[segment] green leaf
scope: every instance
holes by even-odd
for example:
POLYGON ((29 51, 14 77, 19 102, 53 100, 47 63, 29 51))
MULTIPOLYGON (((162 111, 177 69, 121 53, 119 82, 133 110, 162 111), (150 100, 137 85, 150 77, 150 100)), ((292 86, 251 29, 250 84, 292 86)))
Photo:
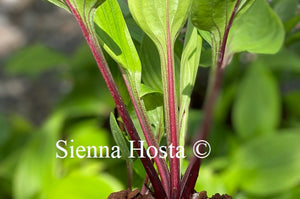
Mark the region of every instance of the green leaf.
POLYGON ((124 0, 117 0, 123 14, 125 18, 126 18, 131 16, 128 5, 124 0))
POLYGON ((203 190, 207 191, 207 195, 213 196, 215 193, 225 194, 228 194, 225 189, 224 184, 224 183, 219 176, 217 172, 209 166, 203 165, 200 170, 199 173, 199 177, 197 180, 195 187, 196 190, 203 190))
POLYGON ((298 89, 297 91, 293 91, 286 94, 283 99, 284 105, 285 108, 287 112, 289 117, 294 116, 297 118, 299 118, 300 116, 300 104, 298 103, 300 99, 300 93, 298 89))
POLYGON ((159 90, 156 90, 144 84, 141 85, 141 90, 140 97, 145 97, 147 95, 157 93, 157 94, 161 94, 163 93, 159 90))
POLYGON ((128 2, 131 13, 134 18, 139 25, 144 31, 154 42, 159 49, 166 49, 167 38, 166 38, 168 27, 170 30, 170 37, 172 42, 174 43, 179 31, 185 22, 189 12, 191 0, 180 0, 176 1, 164 0, 129 0, 128 2))
MULTIPOLYGON (((102 3, 106 1, 107 0, 83 0, 85 1, 79 0, 64 0, 70 9, 74 10, 74 12, 72 11, 76 19, 82 21, 83 24, 79 25, 82 26, 82 30, 86 33, 83 34, 90 34, 89 36, 91 40, 96 40, 96 36, 94 24, 94 17, 96 10, 102 3)), ((94 42, 96 43, 97 42, 93 41, 94 42)))
POLYGON ((124 69, 128 71, 128 74, 134 81, 138 90, 139 90, 139 87, 141 79, 141 64, 136 50, 127 27, 120 8, 118 4, 117 0, 106 0, 97 10, 94 18, 96 31, 98 36, 102 43, 103 47, 112 58, 121 65, 124 69))
POLYGON ((125 137, 122 131, 121 131, 113 113, 111 113, 110 116, 110 125, 112 134, 116 143, 120 148, 122 153, 122 157, 128 160, 131 160, 127 158, 130 157, 130 152, 128 144, 128 142, 125 137))
POLYGON ((234 165, 238 165, 239 175, 242 190, 257 196, 265 196, 279 193, 286 190, 286 191, 298 185, 300 177, 300 147, 299 142, 300 138, 299 129, 296 129, 289 132, 279 132, 274 136, 257 137, 257 139, 243 145, 236 154, 234 165))
POLYGON ((72 125, 70 129, 68 129, 69 136, 68 137, 69 140, 72 139, 74 140, 74 144, 72 144, 75 148, 80 145, 83 146, 108 146, 109 144, 109 139, 108 135, 111 135, 107 131, 99 127, 99 125, 95 119, 84 121, 75 123, 77 124, 72 125))
MULTIPOLYGON (((16 115, 0 115, 0 124, 1 128, 0 139, 0 179, 1 177, 10 181, 15 174, 16 166, 20 159, 22 155, 22 151, 27 144, 32 135, 36 132, 32 124, 20 115, 16 114, 16 115)), ((11 186, 6 186, 9 187, 9 193, 11 193, 11 186)))
POLYGON ((284 22, 290 19, 296 15, 298 3, 298 0, 273 0, 271 3, 271 5, 276 13, 277 13, 283 22, 284 22))
POLYGON ((215 106, 216 107, 215 109, 216 111, 214 112, 215 118, 215 120, 221 123, 222 122, 226 122, 230 113, 235 96, 238 85, 235 83, 232 84, 227 86, 223 89, 217 102, 215 106))
MULTIPOLYGON (((202 47, 201 56, 199 66, 206 68, 204 67, 210 67, 212 63, 212 52, 211 48, 206 49, 202 47)), ((199 34, 201 35, 200 32, 199 34)))
POLYGON ((86 198, 93 199, 106 198, 112 193, 123 189, 123 187, 119 181, 110 176, 103 173, 96 176, 87 175, 83 173, 77 171, 72 173, 64 178, 57 180, 51 185, 49 187, 44 193, 45 193, 47 199, 55 199, 59 198, 70 199, 79 199, 86 198))
POLYGON ((132 38, 133 39, 139 43, 140 44, 141 44, 145 34, 137 24, 134 19, 133 19, 131 15, 129 16, 131 17, 126 18, 126 23, 127 25, 132 38))
POLYGON ((148 36, 144 36, 141 46, 141 58, 143 67, 142 70, 142 76, 144 84, 145 84, 153 89, 162 91, 162 81, 160 63, 159 54, 155 45, 152 41, 148 36))
POLYGON ((143 164, 142 164, 140 159, 138 159, 134 161, 133 164, 133 168, 136 174, 142 178, 143 179, 144 179, 146 175, 147 175, 143 166, 143 164))
MULTIPOLYGON (((68 1, 74 6, 81 16, 85 16, 88 17, 92 16, 90 12, 91 10, 96 9, 104 2, 107 0, 83 0, 85 1, 79 0, 65 0, 63 1, 68 1)), ((85 20, 89 20, 87 19, 82 19, 85 20)))
POLYGON ((228 43, 229 43, 228 50, 227 54, 238 52, 247 51, 252 53, 256 53, 273 54, 279 51, 283 43, 284 39, 284 28, 279 18, 276 14, 270 7, 266 1, 257 0, 253 5, 246 13, 235 20, 231 30, 228 43))
POLYGON ((105 83, 102 78, 97 67, 90 50, 87 45, 81 45, 76 51, 73 55, 69 58, 68 63, 70 66, 68 76, 71 77, 69 80, 72 85, 72 89, 70 93, 64 97, 57 108, 61 111, 65 112, 66 116, 74 118, 78 117, 82 117, 94 115, 103 115, 107 116, 113 109, 115 105, 105 83))
POLYGON ((269 68, 273 71, 280 72, 290 72, 300 74, 300 69, 299 65, 300 61, 300 56, 295 53, 295 52, 290 50, 286 48, 284 48, 274 55, 259 55, 258 59, 261 61, 269 68))
MULTIPOLYGON (((93 158, 89 159, 85 159, 77 158, 75 153, 75 158, 70 158, 71 151, 70 146, 73 146, 74 152, 80 145, 85 147, 90 146, 108 146, 110 153, 111 149, 109 139, 109 133, 105 130, 100 128, 97 120, 95 119, 85 121, 77 122, 69 128, 65 128, 64 132, 67 132, 67 138, 60 138, 60 140, 67 140, 67 145, 65 148, 68 154, 67 158, 63 160, 63 165, 65 170, 71 170, 79 165, 85 164, 89 161, 93 161, 93 158)), ((64 153, 62 153, 58 150, 56 150, 56 153, 64 157, 64 153)), ((91 150, 91 157, 95 156, 94 155, 94 150, 91 150)), ((87 156, 86 151, 79 154, 87 156)), ((97 149, 96 152, 98 158, 100 153, 97 149)), ((103 150, 103 156, 107 155, 106 154, 106 150, 103 150)), ((97 166, 99 169, 99 164, 97 166)))
POLYGON ((228 34, 224 29, 229 28, 229 34, 226 45, 225 56, 225 62, 221 64, 227 64, 226 60, 229 60, 232 55, 237 52, 246 51, 256 53, 264 53, 269 54, 276 53, 282 45, 284 40, 284 31, 283 26, 279 18, 272 9, 271 9, 266 1, 245 0, 240 2, 236 15, 232 14, 237 1, 237 0, 228 1, 230 0, 215 0, 211 1, 205 0, 194 0, 192 8, 192 20, 194 25, 201 30, 200 33, 207 42, 211 44, 213 52, 213 66, 215 66, 218 60, 218 55, 221 50, 221 47, 224 42, 224 37, 228 34), (233 22, 231 27, 228 26, 230 17, 234 15, 233 22))
MULTIPOLYGON (((158 107, 148 110, 147 112, 149 119, 150 124, 153 131, 155 137, 157 138, 159 144, 164 134, 164 124, 163 120, 164 118, 163 107, 162 105, 160 106, 156 106, 158 107)), ((150 96, 152 97, 147 96, 145 100, 146 102, 151 99, 154 100, 155 96, 155 95, 150 96)), ((161 95, 161 103, 163 99, 161 95)))
MULTIPOLYGON (((3 116, 5 115, 0 114, 0 124, 2 131, 1 129, 0 140, 0 149, 3 149, 4 146, 11 137, 11 127, 9 125, 7 119, 3 116)), ((4 155, 2 151, 4 150, 1 150, 0 155, 0 160, 2 159, 2 155, 3 157, 4 155)))
POLYGON ((285 28, 286 32, 287 33, 291 32, 296 26, 299 22, 300 20, 300 14, 299 14, 295 16, 289 20, 284 23, 285 28))
POLYGON ((180 93, 181 98, 180 102, 182 110, 186 110, 189 106, 190 96, 192 92, 196 79, 199 64, 202 46, 202 39, 200 35, 198 33, 196 29, 191 23, 189 23, 187 29, 186 37, 184 47, 184 49, 181 60, 180 79, 180 93))
POLYGON ((141 91, 141 93, 140 97, 142 97, 145 104, 146 109, 148 110, 152 110, 157 108, 158 107, 163 106, 163 95, 161 91, 157 90, 155 90, 147 86, 142 84, 141 91))
POLYGON ((187 126, 191 96, 194 86, 196 79, 200 58, 202 46, 202 39, 197 30, 189 21, 187 28, 187 31, 181 60, 180 77, 180 107, 179 118, 180 124, 179 128, 180 134, 180 146, 184 146, 185 137, 186 129, 187 131, 187 126))
POLYGON ((128 4, 133 17, 137 23, 142 29, 151 39, 155 44, 159 52, 161 65, 161 69, 164 98, 165 124, 169 139, 172 135, 176 141, 177 127, 176 128, 177 110, 171 111, 173 109, 177 106, 178 90, 179 86, 176 86, 178 76, 176 76, 176 61, 175 53, 177 49, 175 45, 175 41, 189 14, 191 4, 191 0, 180 0, 176 1, 164 0, 129 0, 128 4))
POLYGON ((53 69, 53 67, 64 65, 66 60, 64 55, 45 46, 37 43, 30 46, 19 51, 9 59, 7 63, 5 68, 5 72, 10 75, 25 75, 31 77, 35 77, 39 75, 43 72, 53 69))
POLYGON ((228 19, 230 16, 236 3, 236 0, 195 0, 194 2, 193 0, 192 13, 192 18, 193 24, 201 30, 204 30, 212 33, 216 31, 219 31, 221 36, 225 29, 225 25, 228 23, 228 19))
MULTIPOLYGON (((192 7, 192 21, 195 26, 201 30, 206 31, 210 33, 210 38, 206 37, 206 40, 213 40, 213 48, 218 49, 221 42, 224 36, 225 28, 227 25, 237 2, 237 0, 194 0, 192 7)), ((238 13, 236 17, 244 13, 252 4, 256 0, 244 0, 241 1, 238 9, 238 13)))
POLYGON ((291 45, 300 41, 300 32, 298 31, 299 32, 295 32, 295 33, 290 35, 286 41, 286 45, 290 46, 291 45))
POLYGON ((184 45, 184 48, 181 59, 180 78, 180 90, 181 98, 180 102, 182 107, 187 107, 185 103, 189 104, 190 94, 191 96, 192 92, 196 79, 199 64, 202 46, 202 39, 200 35, 198 33, 196 28, 190 23, 189 22, 187 29, 186 37, 184 45))
POLYGON ((16 171, 14 175, 13 182, 13 194, 14 198, 19 199, 30 199, 36 196, 53 181, 56 167, 55 166, 55 144, 57 140, 57 136, 61 129, 64 119, 64 115, 60 113, 56 113, 47 120, 40 131, 34 134, 31 140, 25 148, 23 149, 21 157, 17 165, 16 171))
POLYGON ((250 138, 258 134, 268 134, 273 133, 276 127, 278 126, 280 117, 280 99, 279 90, 275 80, 267 69, 262 64, 256 63, 250 67, 240 85, 239 90, 237 94, 233 109, 233 123, 236 130, 239 135, 243 138, 250 138))

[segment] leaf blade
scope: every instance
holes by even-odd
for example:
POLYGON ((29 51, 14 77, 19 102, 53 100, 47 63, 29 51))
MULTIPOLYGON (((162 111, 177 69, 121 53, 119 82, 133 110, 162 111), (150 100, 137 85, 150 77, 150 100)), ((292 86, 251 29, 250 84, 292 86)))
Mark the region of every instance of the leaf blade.
POLYGON ((243 138, 250 138, 255 135, 262 134, 269 134, 273 132, 278 125, 280 116, 280 98, 278 88, 276 82, 272 76, 265 67, 261 64, 251 65, 245 78, 242 82, 239 89, 233 109, 233 120, 234 126, 238 134, 243 138))
POLYGON ((229 37, 229 53, 234 53, 238 52, 247 51, 252 53, 256 53, 273 54, 279 51, 283 43, 284 39, 284 28, 279 18, 276 14, 270 7, 266 1, 256 1, 250 9, 243 15, 235 20, 231 30, 231 34, 229 37))
POLYGON ((135 78, 135 82, 140 84, 141 74, 141 63, 137 52, 132 40, 124 19, 120 8, 118 4, 117 0, 107 0, 97 9, 94 20, 96 27, 96 31, 99 37, 103 44, 103 48, 107 51, 109 55, 125 69, 130 71, 135 78))

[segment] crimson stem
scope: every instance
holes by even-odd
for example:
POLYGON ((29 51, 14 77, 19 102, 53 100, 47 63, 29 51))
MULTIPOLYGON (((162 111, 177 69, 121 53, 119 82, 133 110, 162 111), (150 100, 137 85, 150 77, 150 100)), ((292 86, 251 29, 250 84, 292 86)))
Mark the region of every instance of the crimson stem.
MULTIPOLYGON (((234 18, 237 14, 239 3, 240 5, 241 0, 237 0, 232 13, 229 20, 228 24, 226 25, 220 50, 217 52, 219 52, 217 60, 217 65, 215 73, 211 76, 212 80, 212 87, 210 87, 208 95, 205 101, 204 112, 204 119, 203 124, 200 131, 200 135, 198 139, 202 140, 206 140, 209 134, 211 128, 213 109, 221 87, 223 72, 225 65, 224 60, 226 48, 227 43, 230 30, 232 26, 234 18)), ((186 171, 182 180, 181 185, 182 190, 180 195, 182 199, 189 199, 191 194, 193 193, 194 189, 198 176, 201 163, 201 159, 194 156, 191 161, 186 171)))
MULTIPOLYGON (((133 123, 127 110, 124 102, 115 83, 109 68, 106 62, 102 52, 101 48, 95 35, 93 30, 86 26, 80 15, 78 11, 70 2, 70 0, 65 0, 65 1, 79 24, 85 38, 90 48, 102 75, 114 100, 117 109, 124 123, 126 129, 130 137, 134 142, 135 147, 140 148, 138 140, 141 140, 135 128, 133 123)), ((157 198, 161 199, 165 199, 166 195, 165 190, 161 189, 162 185, 160 180, 153 165, 151 161, 148 157, 144 157, 146 158, 141 158, 141 161, 151 182, 157 198)))
MULTIPOLYGON (((177 111, 176 94, 175 83, 174 64, 173 51, 171 38, 169 16, 168 9, 169 11, 169 1, 167 1, 166 17, 167 31, 166 39, 167 43, 166 50, 167 48, 167 65, 166 69, 167 87, 164 91, 165 101, 165 105, 166 123, 168 138, 168 142, 173 146, 171 149, 171 154, 175 155, 178 144, 178 138, 177 115, 177 111)), ((170 158, 170 162, 171 184, 171 199, 179 198, 180 189, 179 185, 180 181, 179 160, 176 156, 170 158)))
MULTIPOLYGON (((140 99, 136 89, 135 85, 128 80, 126 75, 122 72, 123 74, 123 78, 130 96, 133 105, 136 113, 143 132, 148 145, 153 146, 158 149, 158 145, 155 139, 148 120, 146 111, 145 107, 143 103, 140 99)), ((162 184, 167 196, 169 197, 170 177, 169 171, 166 164, 165 160, 154 155, 155 153, 153 148, 151 148, 150 152, 154 157, 153 159, 157 166, 157 168, 161 178, 162 184)), ((119 70, 123 71, 121 68, 119 70)))

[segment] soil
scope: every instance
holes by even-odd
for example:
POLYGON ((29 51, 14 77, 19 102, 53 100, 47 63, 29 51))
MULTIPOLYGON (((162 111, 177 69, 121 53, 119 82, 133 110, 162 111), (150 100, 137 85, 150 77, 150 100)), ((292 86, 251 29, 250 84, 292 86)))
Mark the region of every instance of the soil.
MULTIPOLYGON (((108 198, 109 199, 156 199, 151 195, 141 195, 138 189, 137 189, 133 191, 128 190, 124 190, 119 192, 112 193, 108 198)), ((226 194, 221 195, 221 194, 218 193, 214 195, 210 198, 207 196, 207 192, 205 191, 204 191, 197 193, 193 194, 192 199, 232 199, 232 197, 226 194)))
POLYGON ((148 194, 149 195, 141 195, 138 189, 137 189, 133 191, 128 190, 124 190, 119 192, 112 193, 108 198, 109 199, 155 199, 152 195, 148 194))
POLYGON ((207 196, 207 192, 206 191, 202 191, 202 192, 197 193, 193 195, 193 199, 232 199, 232 197, 226 194, 221 195, 221 194, 218 193, 214 195, 210 198, 207 196))

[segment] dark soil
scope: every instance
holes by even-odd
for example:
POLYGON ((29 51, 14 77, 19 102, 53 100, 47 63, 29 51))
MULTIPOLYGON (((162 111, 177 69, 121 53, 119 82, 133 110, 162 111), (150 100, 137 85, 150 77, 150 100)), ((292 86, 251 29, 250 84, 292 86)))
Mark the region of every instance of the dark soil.
POLYGON ((207 196, 207 192, 205 191, 203 191, 197 194, 200 194, 196 197, 194 198, 197 199, 232 199, 232 197, 226 194, 221 195, 218 193, 214 195, 210 198, 207 196))
POLYGON ((151 195, 141 195, 138 189, 137 189, 133 191, 128 190, 124 190, 119 192, 112 193, 108 198, 109 199, 156 199, 151 195))
MULTIPOLYGON (((119 192, 112 193, 108 198, 109 199, 156 199, 151 195, 141 195, 138 189, 137 189, 133 191, 128 190, 124 190, 119 192)), ((221 195, 218 193, 214 195, 210 198, 207 196, 207 192, 205 191, 201 191, 203 192, 196 193, 193 195, 193 199, 232 199, 232 197, 226 194, 221 195)))

